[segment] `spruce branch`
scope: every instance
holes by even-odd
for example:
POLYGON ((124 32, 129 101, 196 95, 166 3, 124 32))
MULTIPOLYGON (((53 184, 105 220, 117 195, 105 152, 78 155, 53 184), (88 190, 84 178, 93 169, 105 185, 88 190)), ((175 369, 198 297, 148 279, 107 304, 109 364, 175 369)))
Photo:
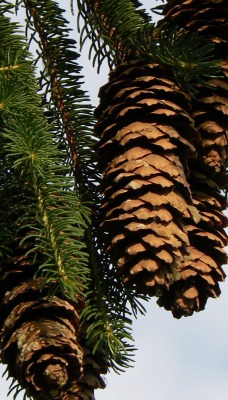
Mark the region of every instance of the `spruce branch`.
POLYGON ((83 239, 85 230, 89 221, 90 210, 72 191, 73 180, 71 176, 66 176, 69 172, 64 165, 61 165, 61 160, 48 134, 46 122, 42 121, 33 110, 33 113, 28 113, 26 117, 17 116, 7 117, 7 126, 4 130, 3 135, 7 157, 12 160, 12 167, 17 173, 33 190, 37 204, 37 232, 32 226, 30 235, 25 237, 25 241, 33 237, 35 244, 31 252, 42 252, 45 256, 46 261, 39 268, 39 275, 44 276, 44 284, 49 286, 51 296, 56 290, 61 291, 63 296, 75 301, 78 295, 85 291, 89 273, 87 266, 88 262, 88 257, 84 249, 83 239))
MULTIPOLYGON (((90 109, 82 110, 82 106, 78 107, 77 102, 83 103, 87 98, 83 99, 81 90, 77 92, 78 83, 81 79, 79 66, 76 68, 75 59, 79 56, 68 49, 72 44, 67 37, 63 40, 68 31, 66 25, 66 21, 62 19, 62 11, 55 12, 55 16, 58 20, 58 30, 47 12, 48 7, 55 2, 51 1, 48 5, 40 3, 34 18, 34 9, 26 8, 30 23, 29 27, 34 22, 34 28, 39 34, 41 41, 41 55, 47 66, 47 72, 42 74, 42 82, 46 81, 49 88, 53 104, 64 120, 64 111, 60 102, 64 101, 65 110, 70 110, 71 116, 69 128, 76 132, 75 139, 78 155, 78 161, 75 172, 80 184, 80 190, 87 193, 88 198, 93 202, 92 206, 91 225, 87 230, 85 239, 89 255, 89 263, 91 271, 91 283, 87 298, 87 306, 82 315, 82 321, 86 326, 88 345, 93 348, 93 352, 105 351, 110 365, 116 370, 125 368, 131 360, 129 354, 133 353, 133 348, 128 344, 128 340, 132 340, 130 333, 131 320, 125 318, 126 312, 130 315, 126 307, 126 294, 123 289, 116 297, 118 281, 114 276, 114 269, 110 279, 110 261, 104 251, 104 243, 99 239, 100 233, 97 216, 99 212, 98 208, 101 200, 97 184, 101 180, 96 171, 96 161, 93 147, 96 139, 92 135, 92 126, 88 125, 85 131, 84 124, 90 122, 90 109), (72 95, 72 82, 68 84, 66 78, 63 79, 63 64, 66 72, 72 77, 72 68, 76 69, 75 79, 75 96, 74 103, 70 103, 67 96, 68 92, 72 95), (59 24, 61 19, 64 29, 60 33, 59 24), (55 84, 58 78, 60 83, 57 91, 55 84), (56 40, 60 44, 56 51, 56 40), (56 91, 58 95, 58 101, 55 102, 56 91), (63 96, 59 95, 61 88, 63 96), (53 70, 55 77, 52 76, 53 70), (83 114, 87 111, 86 116, 83 114)), ((70 138, 66 133, 66 146, 70 138)), ((62 129, 66 129, 64 123, 62 129)))
POLYGON ((118 62, 135 55, 134 47, 130 46, 129 39, 136 30, 143 27, 145 23, 149 21, 149 17, 145 11, 137 9, 142 5, 138 0, 124 0, 118 3, 113 0, 107 0, 103 1, 95 0, 77 0, 78 10, 78 28, 81 33, 81 37, 80 41, 81 49, 87 39, 91 39, 91 43, 89 55, 91 57, 93 49, 94 51, 93 65, 98 64, 98 72, 104 59, 108 61, 109 67, 111 68, 118 62), (82 29, 80 29, 80 17, 85 21, 82 29))
POLYGON ((0 78, 4 89, 1 93, 0 103, 3 104, 1 114, 2 124, 2 138, 6 160, 11 166, 10 170, 16 174, 22 185, 26 184, 33 194, 30 203, 26 205, 24 218, 19 215, 18 223, 23 227, 28 223, 28 217, 31 211, 36 215, 36 226, 26 226, 29 233, 29 237, 34 236, 35 245, 33 251, 44 252, 47 262, 40 266, 43 275, 47 273, 44 280, 45 284, 49 284, 50 289, 61 290, 63 296, 76 300, 78 294, 85 289, 88 279, 87 256, 83 239, 85 230, 90 222, 90 210, 72 190, 74 183, 69 168, 66 164, 66 157, 65 150, 58 150, 57 145, 40 106, 40 97, 36 94, 37 87, 31 62, 25 59, 26 51, 24 47, 19 46, 19 38, 13 36, 13 29, 8 33, 4 35, 9 19, 0 16, 2 32, 2 44, 0 54, 4 54, 5 50, 9 49, 7 59, 1 59, 0 64, 5 63, 5 67, 15 64, 14 50, 18 47, 17 62, 23 60, 22 74, 20 68, 0 72, 0 78), (17 104, 16 113, 14 97, 16 92, 22 104, 17 104), (9 45, 11 34, 12 38, 11 48, 9 45), (48 271, 43 268, 48 263, 48 271), (12 84, 16 89, 12 93, 12 84))
POLYGON ((177 27, 172 27, 166 23, 157 28, 149 24, 145 25, 143 29, 136 31, 131 41, 138 51, 140 58, 146 61, 157 62, 169 68, 179 85, 189 92, 193 95, 198 91, 192 86, 197 82, 207 87, 212 88, 208 83, 208 77, 213 78, 221 76, 221 68, 218 60, 215 60, 213 55, 214 43, 208 43, 205 44, 197 33, 189 33, 184 30, 177 27))
MULTIPOLYGON (((58 65, 56 65, 56 57, 58 50, 56 47, 54 49, 53 43, 49 41, 49 35, 54 36, 55 32, 52 31, 48 33, 48 29, 47 25, 49 21, 56 13, 56 3, 44 5, 39 4, 35 1, 24 1, 28 18, 31 28, 31 19, 33 19, 34 29, 38 34, 42 44, 42 54, 39 55, 45 62, 50 78, 50 92, 51 98, 60 114, 69 145, 71 157, 76 168, 78 156, 76 146, 76 142, 73 128, 70 122, 70 111, 66 105, 65 88, 61 84, 61 75, 58 70, 58 65), (42 6, 42 13, 38 12, 42 6)), ((60 39, 60 35, 58 33, 55 38, 55 46, 60 39)), ((59 16, 61 16, 63 10, 59 9, 59 16)), ((68 43, 69 45, 69 38, 68 43)))
MULTIPOLYGON (((53 148, 40 166, 35 151, 29 153, 33 143, 25 152, 28 156, 17 159, 16 169, 22 167, 31 173, 31 182, 35 192, 39 210, 39 229, 33 231, 25 240, 34 239, 36 244, 31 252, 38 252, 42 249, 45 256, 45 262, 40 266, 38 274, 42 274, 52 296, 59 288, 64 295, 75 299, 75 291, 86 297, 88 306, 85 311, 86 318, 85 325, 91 322, 92 327, 89 331, 88 342, 96 352, 105 351, 109 360, 110 365, 116 365, 115 369, 127 367, 133 350, 129 344, 131 319, 124 316, 130 314, 126 306, 126 297, 122 291, 123 296, 120 303, 120 294, 116 297, 118 280, 109 278, 110 261, 100 247, 98 222, 95 216, 100 202, 100 195, 97 188, 99 176, 96 171, 93 145, 96 140, 92 137, 91 112, 91 107, 84 104, 86 98, 80 88, 80 68, 75 62, 77 55, 71 49, 72 41, 66 38, 67 31, 65 18, 61 25, 61 12, 56 12, 56 25, 52 26, 52 7, 55 2, 43 2, 37 12, 36 17, 43 29, 38 32, 41 39, 39 56, 44 60, 46 67, 42 74, 40 81, 45 92, 45 99, 44 106, 49 112, 54 143, 57 144, 59 154, 62 155, 62 160, 55 161, 53 148), (77 162, 75 166, 72 152, 67 153, 70 143, 66 129, 70 130, 74 136, 77 154, 77 162), (78 229, 76 236, 72 236, 66 227, 68 221, 75 224, 74 233, 78 229), (75 216, 72 205, 78 202, 80 206, 75 216), (67 124, 63 123, 65 110, 69 110, 67 124), (87 203, 80 203, 81 196, 74 194, 83 193, 87 203), (91 216, 87 207, 88 201, 94 212, 91 216), (58 88, 62 90, 56 94, 56 81, 57 77, 59 83, 58 88), (87 282, 87 265, 91 269, 87 282), (86 252, 80 247, 82 243, 86 246, 86 252), (78 270, 76 275, 73 269, 73 265, 78 270), (76 264, 80 262, 81 270, 76 264), (63 31, 58 27, 63 25, 63 31), (98 344, 95 338, 100 338, 98 344), (87 259, 89 253, 89 265, 87 259), (54 70, 54 80, 52 75, 54 70), (63 235, 67 232, 68 236, 63 235)), ((27 8, 29 27, 34 29, 34 37, 38 29, 30 12, 30 8, 27 8)), ((40 126, 37 121, 31 119, 31 125, 40 126)), ((9 142, 12 138, 12 132, 8 129, 7 133, 11 138, 6 138, 9 142)), ((43 141, 43 148, 47 151, 48 145, 43 141)), ((40 137, 45 137, 44 133, 38 132, 40 137)), ((20 133, 25 130, 20 126, 20 133)), ((17 121, 14 125, 22 125, 17 121)))
POLYGON ((94 187, 99 179, 99 176, 96 170, 96 162, 93 147, 96 140, 93 135, 93 126, 94 120, 93 113, 93 109, 86 94, 81 88, 82 79, 81 68, 77 61, 79 55, 76 50, 76 41, 68 37, 70 32, 67 21, 63 15, 63 11, 54 0, 38 2, 30 1, 25 1, 26 10, 28 22, 27 27, 32 33, 30 40, 39 43, 38 55, 38 59, 42 59, 45 67, 40 73, 40 84, 44 105, 53 124, 54 128, 53 130, 60 146, 64 146, 69 156, 68 164, 69 163, 75 175, 75 186, 89 198, 94 198, 94 187))

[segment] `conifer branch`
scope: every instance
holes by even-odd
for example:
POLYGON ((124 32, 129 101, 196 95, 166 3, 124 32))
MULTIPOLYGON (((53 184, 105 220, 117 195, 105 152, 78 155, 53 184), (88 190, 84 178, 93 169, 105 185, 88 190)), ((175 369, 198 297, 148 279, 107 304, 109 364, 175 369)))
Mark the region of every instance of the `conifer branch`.
POLYGON ((214 60, 213 51, 214 47, 213 43, 209 43, 205 44, 200 36, 195 33, 189 33, 184 30, 177 27, 171 27, 168 23, 161 24, 159 28, 155 28, 147 24, 142 30, 138 30, 130 40, 137 50, 140 57, 146 61, 158 62, 168 68, 178 83, 182 87, 193 95, 196 93, 196 89, 193 87, 192 82, 200 83, 207 87, 211 87, 207 81, 208 77, 212 78, 221 76, 221 69, 218 60, 214 60))
MULTIPOLYGON (((34 31, 40 33, 41 43, 41 51, 40 55, 45 61, 47 67, 45 74, 42 74, 41 82, 46 81, 45 85, 49 88, 46 92, 47 101, 50 92, 51 98, 51 112, 56 115, 55 126, 56 138, 60 144, 62 138, 57 129, 59 123, 65 133, 66 125, 62 124, 65 110, 69 110, 69 129, 73 132, 77 149, 77 163, 74 167, 75 183, 74 189, 86 194, 87 199, 94 201, 93 207, 92 223, 87 230, 84 240, 86 244, 89 257, 90 274, 89 293, 85 289, 83 296, 87 297, 87 306, 85 310, 86 320, 84 324, 88 325, 88 320, 94 328, 88 329, 88 342, 96 352, 105 350, 110 364, 118 368, 118 363, 124 369, 130 360, 128 354, 132 348, 127 342, 130 338, 129 330, 131 321, 125 318, 126 308, 126 296, 121 299, 121 304, 125 302, 124 310, 120 303, 120 294, 116 300, 112 294, 111 304, 107 293, 117 292, 116 287, 117 280, 105 280, 110 268, 110 263, 100 246, 94 244, 101 243, 98 238, 99 234, 98 223, 95 217, 100 199, 100 195, 97 188, 97 182, 99 178, 96 174, 94 161, 94 150, 90 148, 94 141, 90 126, 90 108, 86 106, 82 108, 83 101, 82 91, 78 89, 81 76, 79 75, 80 67, 76 65, 74 53, 68 50, 73 41, 63 41, 64 35, 68 28, 63 28, 63 34, 59 29, 60 22, 58 19, 58 31, 49 18, 52 11, 48 15, 48 10, 53 1, 48 4, 39 4, 40 8, 35 15, 34 31), (72 67, 75 71, 74 104, 67 95, 72 96, 72 82, 68 82, 63 76, 63 64, 65 70, 69 65, 69 76, 72 76, 72 67), (63 86, 57 85, 61 89, 62 97, 58 93, 56 98, 56 78, 63 86), (89 126, 84 129, 85 120, 89 126), (60 42, 56 50, 56 40, 60 42), (53 39, 52 32, 57 32, 53 39), (83 141, 78 140, 84 135, 83 141), (86 175, 88 169, 90 176, 86 175), (61 108, 61 103, 66 108, 61 108), (95 308, 97 310, 95 314, 93 312, 95 308), (54 70, 54 77, 51 75, 54 70), (97 324, 97 317, 100 322, 97 324), (97 255, 102 252, 102 256, 97 255), (99 338, 98 343, 95 338, 99 338), (115 359, 115 363, 111 359, 115 359)), ((52 268, 49 264, 41 266, 40 271, 44 273, 45 280, 51 283, 55 291, 55 285, 52 268)), ((48 223, 47 228, 48 238, 53 242, 53 230, 48 223)), ((61 147, 67 151, 69 137, 66 132, 66 139, 61 143, 61 147)), ((62 280, 61 284, 62 290, 71 294, 70 288, 62 280)), ((30 29, 33 19, 32 11, 27 7, 30 29)), ((46 214, 43 210, 43 203, 42 196, 38 195, 40 202, 41 213, 45 218, 46 214)), ((74 164, 72 160, 74 156, 71 151, 71 155, 67 162, 70 167, 74 164)), ((62 264, 58 252, 55 252, 57 257, 57 264, 62 264)), ((61 12, 54 14, 60 17, 61 12)), ((74 282, 74 277, 72 277, 71 286, 74 282)), ((79 287, 77 281, 74 286, 79 287)), ((65 19, 62 26, 65 26, 65 19)), ((48 103, 44 103, 47 108, 48 103)))
POLYGON ((82 79, 81 68, 77 61, 79 55, 76 51, 76 44, 75 40, 69 38, 69 33, 68 22, 63 16, 63 11, 54 0, 37 2, 24 0, 28 21, 28 27, 32 32, 31 39, 39 43, 38 58, 43 60, 45 68, 40 74, 40 85, 42 92, 45 106, 51 119, 54 123, 54 129, 56 137, 59 143, 66 148, 69 154, 69 163, 75 174, 75 184, 78 190, 88 194, 88 198, 93 197, 94 187, 94 183, 99 179, 95 167, 95 161, 93 148, 95 141, 93 134, 93 110, 89 102, 88 96, 81 88, 82 79))
POLYGON ((110 68, 120 61, 135 57, 135 51, 133 46, 130 46, 129 39, 136 30, 141 28, 149 21, 149 17, 145 11, 137 9, 142 5, 138 0, 125 0, 118 2, 111 0, 99 1, 101 0, 77 0, 78 8, 78 28, 80 32, 79 26, 80 16, 84 21, 84 25, 81 31, 81 49, 87 38, 91 39, 90 57, 93 49, 94 53, 93 66, 98 61, 98 71, 104 59, 107 60, 110 68))
POLYGON ((3 58, 1 62, 5 63, 6 67, 21 59, 23 67, 22 74, 20 69, 8 70, 7 75, 3 71, 0 77, 3 89, 1 92, 2 116, 3 125, 2 130, 2 136, 4 144, 5 157, 10 161, 11 169, 22 183, 26 182, 27 187, 33 192, 32 202, 26 205, 25 216, 19 215, 18 223, 22 229, 24 223, 28 224, 28 216, 32 209, 36 219, 36 225, 27 226, 28 235, 34 239, 35 245, 33 251, 44 252, 47 261, 40 265, 41 274, 45 276, 45 284, 49 284, 50 292, 54 291, 52 287, 54 281, 55 290, 60 290, 64 296, 75 300, 85 287, 88 279, 87 254, 82 250, 85 246, 83 239, 85 230, 90 222, 89 217, 90 211, 72 191, 74 184, 70 171, 65 162, 66 158, 65 150, 58 150, 56 142, 43 115, 39 97, 31 63, 25 59, 26 52, 24 48, 20 46, 20 41, 18 37, 11 39, 12 29, 10 33, 6 31, 8 20, 1 16, 2 44, 0 53, 4 54, 9 49, 7 61, 3 58), (21 105, 17 104, 17 108, 15 113, 15 93, 20 94, 21 105), (64 259, 64 274, 63 271, 63 262, 60 270, 57 265, 64 259), (17 58, 13 57, 17 50, 17 58), (48 271, 43 267, 48 265, 48 271))
MULTIPOLYGON (((42 57, 45 62, 48 73, 50 77, 51 91, 51 98, 61 116, 62 121, 69 145, 70 150, 71 154, 71 158, 76 168, 78 157, 76 146, 76 140, 73 128, 70 122, 70 111, 67 109, 66 100, 64 96, 64 89, 61 84, 61 74, 60 76, 56 64, 56 58, 53 58, 53 49, 48 39, 48 34, 47 21, 42 20, 42 13, 39 13, 37 9, 41 7, 36 3, 38 2, 28 0, 24 2, 25 4, 27 14, 31 24, 31 17, 33 21, 35 32, 37 32, 40 38, 42 45, 42 57)), ((53 10, 56 10, 55 4, 53 4, 53 10)), ((43 6, 43 11, 45 11, 43 6)), ((53 36, 53 30, 52 33, 53 36)), ((55 51, 56 54, 56 48, 55 51)))

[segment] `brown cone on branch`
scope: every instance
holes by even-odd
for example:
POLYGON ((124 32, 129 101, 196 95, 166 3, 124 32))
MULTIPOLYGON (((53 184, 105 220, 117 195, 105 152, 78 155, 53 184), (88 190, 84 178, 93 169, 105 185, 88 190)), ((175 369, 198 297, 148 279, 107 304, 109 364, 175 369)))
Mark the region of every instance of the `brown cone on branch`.
POLYGON ((221 267, 228 261, 224 248, 227 244, 227 236, 224 229, 227 225, 227 219, 222 212, 226 207, 226 202, 219 190, 226 181, 226 174, 225 165, 227 158, 227 137, 228 120, 227 116, 228 108, 227 92, 228 86, 228 64, 224 57, 227 53, 228 46, 227 39, 228 9, 225 0, 204 0, 200 1, 190 0, 177 1, 171 0, 164 6, 165 18, 161 21, 170 22, 191 32, 198 32, 205 41, 214 42, 214 54, 221 59, 221 67, 223 78, 208 79, 208 83, 212 85, 213 90, 202 85, 196 84, 198 92, 191 103, 192 107, 191 115, 195 122, 195 126, 200 134, 200 140, 196 143, 197 156, 196 160, 189 160, 188 166, 190 171, 188 179, 193 199, 193 203, 199 212, 201 218, 197 224, 186 212, 185 224, 190 242, 189 252, 190 256, 189 260, 184 262, 180 274, 180 281, 173 284, 168 292, 158 300, 158 304, 172 311, 175 317, 179 318, 183 315, 190 315, 195 311, 203 310, 207 301, 208 297, 218 297, 220 293, 219 282, 224 280, 225 274, 221 267))
POLYGON ((73 307, 67 302, 54 296, 51 300, 41 296, 40 291, 41 283, 39 279, 28 281, 17 286, 5 295, 2 304, 1 320, 2 324, 1 342, 3 362, 7 362, 10 376, 16 377, 23 388, 26 388, 28 393, 38 399, 47 399, 58 398, 60 390, 71 382, 73 378, 81 378, 83 371, 82 363, 83 361, 83 353, 81 348, 77 341, 77 335, 79 328, 79 316, 73 307))
POLYGON ((227 59, 228 45, 228 9, 226 0, 168 0, 164 8, 165 18, 159 23, 168 22, 180 27, 191 33, 198 33, 204 42, 214 43, 214 57, 220 60, 221 72, 221 78, 215 78, 207 79, 212 88, 197 84, 196 87, 198 92, 192 102, 192 111, 191 115, 194 119, 196 128, 200 131, 201 139, 197 147, 197 161, 199 168, 204 169, 206 173, 210 174, 210 178, 214 177, 216 182, 222 185, 225 180, 225 163, 227 159, 227 150, 228 140, 227 136, 228 122, 228 101, 227 97, 228 83, 228 63, 227 59))
POLYGON ((193 206, 188 184, 186 178, 187 171, 186 161, 195 154, 194 142, 198 136, 188 112, 188 100, 186 96, 167 75, 165 69, 157 64, 144 64, 138 62, 119 65, 110 75, 110 80, 100 91, 100 104, 96 110, 97 122, 95 130, 100 139, 97 148, 99 163, 103 176, 103 186, 104 200, 102 206, 103 219, 101 225, 107 236, 107 249, 118 266, 119 273, 127 285, 135 285, 138 292, 158 296, 169 287, 170 281, 177 279, 179 269, 183 259, 188 255, 188 235, 184 226, 183 219, 186 212, 190 213, 193 219, 198 220, 198 214, 193 206))
POLYGON ((0 336, 1 346, 1 360, 8 365, 7 369, 9 376, 15 378, 23 389, 26 389, 26 393, 38 400, 67 400, 72 398, 80 400, 94 400, 94 389, 106 387, 100 374, 106 373, 108 366, 104 355, 99 353, 92 354, 92 350, 86 344, 86 329, 80 326, 80 313, 85 306, 84 301, 79 299, 74 303, 63 299, 57 295, 50 298, 41 278, 33 278, 36 269, 43 256, 38 255, 34 264, 32 255, 26 255, 33 245, 32 241, 25 241, 20 244, 20 236, 12 240, 12 255, 2 260, 0 281, 1 291, 0 324, 1 332, 0 336))

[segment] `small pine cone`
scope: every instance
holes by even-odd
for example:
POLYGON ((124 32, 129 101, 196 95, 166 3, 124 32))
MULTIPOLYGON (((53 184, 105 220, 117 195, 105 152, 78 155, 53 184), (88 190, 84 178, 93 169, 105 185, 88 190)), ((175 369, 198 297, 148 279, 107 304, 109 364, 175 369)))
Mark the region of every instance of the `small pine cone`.
POLYGON ((158 301, 159 306, 164 306, 167 310, 171 310, 176 318, 192 315, 194 311, 198 312, 204 309, 208 298, 210 297, 215 298, 220 295, 220 290, 218 282, 225 280, 225 273, 221 267, 227 262, 227 255, 223 248, 228 244, 227 235, 224 229, 228 224, 228 221, 222 212, 226 205, 224 198, 220 193, 213 181, 209 181, 196 174, 191 185, 192 189, 193 203, 199 212, 201 218, 198 223, 194 223, 190 215, 186 214, 185 225, 188 233, 190 244, 189 249, 190 257, 184 261, 179 271, 178 281, 174 282, 167 293, 164 293, 158 301))
POLYGON ((95 130, 100 139, 97 148, 99 164, 103 174, 103 186, 104 200, 102 205, 103 221, 101 225, 107 236, 108 250, 119 268, 119 272, 126 284, 135 284, 139 292, 159 296, 169 283, 183 259, 188 253, 186 247, 189 243, 187 233, 183 223, 184 214, 188 211, 195 219, 199 218, 193 206, 186 176, 187 171, 186 162, 195 152, 193 143, 198 137, 188 113, 188 98, 167 76, 165 69, 157 64, 132 63, 118 66, 110 75, 110 81, 100 91, 100 104, 95 112, 98 119, 95 130))
POLYGON ((78 343, 79 315, 73 306, 66 301, 54 296, 50 301, 40 294, 41 280, 37 279, 19 285, 6 294, 3 300, 1 310, 1 321, 2 329, 1 336, 2 358, 3 362, 8 364, 9 374, 17 379, 21 386, 26 389, 29 395, 33 396, 37 399, 60 399, 59 394, 63 387, 67 387, 75 379, 79 380, 82 376, 83 370, 83 351, 78 343))

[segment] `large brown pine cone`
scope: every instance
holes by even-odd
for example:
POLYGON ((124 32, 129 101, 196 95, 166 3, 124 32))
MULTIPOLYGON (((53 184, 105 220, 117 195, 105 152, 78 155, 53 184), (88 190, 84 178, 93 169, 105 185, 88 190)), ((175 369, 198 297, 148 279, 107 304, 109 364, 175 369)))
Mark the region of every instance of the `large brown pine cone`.
POLYGON ((167 74, 164 68, 157 64, 142 64, 138 62, 120 65, 110 75, 110 80, 100 91, 100 104, 96 111, 98 119, 95 130, 100 139, 97 148, 100 168, 103 173, 103 186, 104 200, 102 205, 103 219, 101 226, 107 235, 108 250, 118 266, 120 274, 126 284, 136 285, 138 292, 159 296, 178 276, 178 271, 183 260, 188 254, 188 236, 182 220, 187 211, 193 219, 198 220, 198 214, 193 206, 188 184, 186 180, 187 169, 186 163, 189 158, 194 156, 194 142, 198 137, 188 113, 188 99, 167 74))
POLYGON ((192 32, 198 32, 205 41, 213 41, 215 45, 215 56, 225 59, 221 63, 223 78, 209 79, 209 83, 214 86, 213 90, 197 84, 198 93, 191 103, 192 107, 191 115, 195 122, 195 126, 200 134, 200 140, 196 143, 197 156, 196 160, 189 160, 188 166, 190 171, 188 178, 194 204, 199 212, 201 219, 197 224, 186 214, 185 224, 190 242, 190 260, 183 263, 180 273, 180 281, 171 286, 169 292, 159 299, 159 304, 172 311, 175 316, 179 318, 183 315, 190 315, 194 312, 204 309, 208 297, 217 297, 220 293, 218 282, 224 280, 225 275, 221 267, 228 261, 223 247, 227 244, 227 236, 224 229, 227 225, 227 219, 222 213, 226 206, 225 198, 219 192, 219 187, 223 186, 226 180, 225 164, 227 159, 228 102, 227 98, 228 80, 228 65, 226 59, 228 45, 227 40, 228 8, 223 0, 169 0, 164 8, 165 16, 164 20, 192 32))

